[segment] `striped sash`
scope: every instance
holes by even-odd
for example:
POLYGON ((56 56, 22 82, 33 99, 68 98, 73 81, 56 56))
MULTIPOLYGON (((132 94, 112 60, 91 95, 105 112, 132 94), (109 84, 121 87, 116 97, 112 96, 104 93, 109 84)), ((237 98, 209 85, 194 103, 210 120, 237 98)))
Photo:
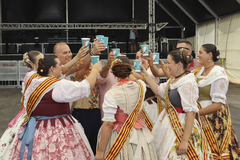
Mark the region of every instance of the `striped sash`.
POLYGON ((24 95, 28 87, 34 78, 41 76, 37 73, 36 73, 32 75, 27 81, 24 92, 22 98, 21 107, 20 112, 24 107, 24 95))
MULTIPOLYGON (((203 130, 206 136, 206 138, 209 143, 211 149, 214 154, 213 153, 213 158, 216 159, 220 159, 225 160, 230 159, 230 157, 229 153, 224 154, 228 145, 230 141, 231 135, 231 115, 228 107, 228 113, 229 117, 228 118, 228 122, 227 133, 224 138, 221 149, 220 150, 217 143, 217 139, 216 141, 213 131, 209 122, 205 115, 201 116, 200 117, 200 118, 202 125, 203 130)), ((202 108, 199 102, 198 104, 198 108, 201 109, 203 109, 202 108)))
POLYGON ((150 131, 152 131, 153 126, 153 122, 152 122, 144 108, 144 106, 141 112, 141 117, 144 121, 150 131))
POLYGON ((55 82, 59 81, 59 79, 53 78, 48 78, 46 79, 41 83, 36 88, 31 94, 28 101, 26 110, 27 112, 27 116, 25 118, 24 122, 26 122, 30 116, 32 112, 35 107, 36 104, 48 88, 52 86, 55 82))
POLYGON ((140 86, 140 92, 139 99, 137 104, 133 110, 124 123, 116 139, 108 153, 105 158, 105 160, 114 160, 117 156, 124 145, 129 135, 136 120, 139 113, 139 111, 142 105, 143 97, 143 87, 141 83, 136 81, 140 86))
POLYGON ((159 96, 157 96, 157 100, 158 110, 158 116, 162 111, 163 109, 162 104, 161 97, 159 96))
MULTIPOLYGON (((179 143, 181 143, 184 130, 180 120, 177 112, 170 102, 168 95, 168 89, 170 85, 173 80, 173 78, 171 78, 166 88, 165 93, 165 108, 168 114, 168 117, 171 124, 173 130, 176 136, 179 143)), ((188 141, 188 147, 186 155, 190 160, 200 160, 195 150, 195 149, 190 141, 188 141)))

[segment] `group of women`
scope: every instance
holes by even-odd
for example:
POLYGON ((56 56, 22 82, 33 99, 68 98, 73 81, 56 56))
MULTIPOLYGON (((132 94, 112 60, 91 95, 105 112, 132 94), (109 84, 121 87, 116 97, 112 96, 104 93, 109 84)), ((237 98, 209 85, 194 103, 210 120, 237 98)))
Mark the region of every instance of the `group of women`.
MULTIPOLYGON (((148 67, 141 66, 141 72, 134 74, 131 65, 119 59, 115 59, 110 67, 112 74, 119 80, 104 94, 102 125, 97 136, 96 153, 95 156, 81 125, 71 114, 69 107, 69 102, 77 101, 81 99, 94 97, 97 85, 96 81, 98 74, 102 69, 101 61, 88 66, 82 77, 81 82, 57 79, 61 76, 62 66, 58 58, 52 55, 44 56, 39 52, 33 51, 26 54, 24 60, 32 70, 26 74, 23 84, 23 94, 21 111, 10 124, 0 140, 0 159, 28 159, 79 159, 84 160, 93 159, 100 160, 104 159, 135 160, 195 159, 239 159, 240 153, 237 139, 231 124, 231 115, 226 100, 226 95, 228 88, 228 80, 225 69, 215 64, 220 54, 215 45, 206 44, 201 46, 198 56, 202 67, 190 72, 187 69, 193 58, 185 48, 178 48, 168 53, 166 66, 160 59, 159 67, 161 68, 159 75, 163 74, 171 76, 168 81, 159 85, 149 74, 148 67), (160 97, 164 98, 165 106, 154 119, 150 116, 151 109, 147 108, 147 113, 144 108, 144 102, 148 87, 160 99, 156 104, 161 105, 160 97), (153 123, 149 123, 152 119, 153 123)), ((147 60, 152 70, 151 56, 147 56, 147 60)), ((90 101, 87 108, 92 107, 90 101)))

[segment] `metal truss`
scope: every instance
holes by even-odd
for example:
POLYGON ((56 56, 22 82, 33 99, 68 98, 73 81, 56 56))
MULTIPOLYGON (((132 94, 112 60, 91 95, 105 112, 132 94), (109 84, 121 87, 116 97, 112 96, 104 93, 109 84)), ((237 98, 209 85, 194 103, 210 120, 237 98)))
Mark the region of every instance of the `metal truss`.
POLYGON ((156 23, 156 31, 158 31, 165 27, 168 23, 169 22, 162 22, 160 23, 156 23))
POLYGON ((42 29, 84 29, 122 29, 120 30, 129 29, 133 29, 146 30, 148 25, 147 23, 0 23, 0 29, 3 30, 19 30, 42 29))
POLYGON ((149 49, 153 51, 154 53, 155 51, 155 33, 156 29, 155 22, 155 0, 148 0, 148 6, 149 10, 148 8, 149 14, 149 49))

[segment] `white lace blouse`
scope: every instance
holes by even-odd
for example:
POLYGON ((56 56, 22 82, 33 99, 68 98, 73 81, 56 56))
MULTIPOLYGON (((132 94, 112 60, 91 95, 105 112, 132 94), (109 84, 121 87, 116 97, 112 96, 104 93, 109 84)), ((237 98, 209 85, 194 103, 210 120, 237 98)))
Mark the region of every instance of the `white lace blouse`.
MULTIPOLYGON (((199 96, 197 95, 199 94, 198 87, 196 82, 195 77, 193 73, 190 73, 185 76, 179 79, 176 83, 170 84, 170 90, 178 88, 177 89, 177 90, 180 96, 183 109, 185 112, 189 112, 193 111, 194 112, 198 112, 199 110, 197 106, 197 100, 199 96)), ((166 87, 170 79, 167 82, 163 83, 160 84, 158 88, 158 92, 161 97, 164 98, 166 87)))
MULTIPOLYGON (((73 102, 74 101, 81 99, 90 95, 90 86, 88 81, 86 80, 84 80, 80 82, 75 82, 63 79, 59 81, 58 81, 51 86, 45 93, 53 89, 52 94, 52 96, 53 100, 59 103, 73 102)), ((34 89, 42 82, 47 78, 42 78, 38 77, 38 78, 33 79, 31 83, 26 91, 25 95, 24 107, 26 107, 29 98, 34 89)))

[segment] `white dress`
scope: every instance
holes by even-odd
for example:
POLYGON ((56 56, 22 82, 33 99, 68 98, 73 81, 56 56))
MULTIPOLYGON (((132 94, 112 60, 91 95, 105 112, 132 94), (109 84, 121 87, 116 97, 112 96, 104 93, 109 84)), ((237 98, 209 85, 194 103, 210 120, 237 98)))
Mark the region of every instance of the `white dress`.
MULTIPOLYGON (((165 108, 159 115, 158 119, 153 128, 152 133, 154 137, 154 142, 156 149, 158 160, 175 159, 187 159, 186 155, 185 154, 181 156, 177 155, 176 152, 177 147, 173 147, 176 146, 176 137, 171 125, 167 114, 165 108)), ((170 90, 178 88, 177 89, 181 99, 181 104, 183 108, 183 111, 187 112, 191 112, 192 111, 196 113, 198 113, 199 110, 197 106, 198 93, 198 89, 194 74, 190 73, 178 80, 176 83, 170 84, 170 90)), ((201 139, 201 131, 200 127, 196 119, 195 118, 193 126, 192 133, 196 132, 196 137, 200 136, 200 138, 197 139, 201 139)), ((166 87, 169 81, 169 80, 166 82, 161 84, 158 88, 158 92, 161 97, 164 97, 166 87)), ((186 113, 178 113, 179 118, 183 126, 185 125, 186 113)), ((202 154, 201 149, 197 148, 197 152, 201 160, 202 154)), ((195 144, 198 145, 200 144, 195 144)))

